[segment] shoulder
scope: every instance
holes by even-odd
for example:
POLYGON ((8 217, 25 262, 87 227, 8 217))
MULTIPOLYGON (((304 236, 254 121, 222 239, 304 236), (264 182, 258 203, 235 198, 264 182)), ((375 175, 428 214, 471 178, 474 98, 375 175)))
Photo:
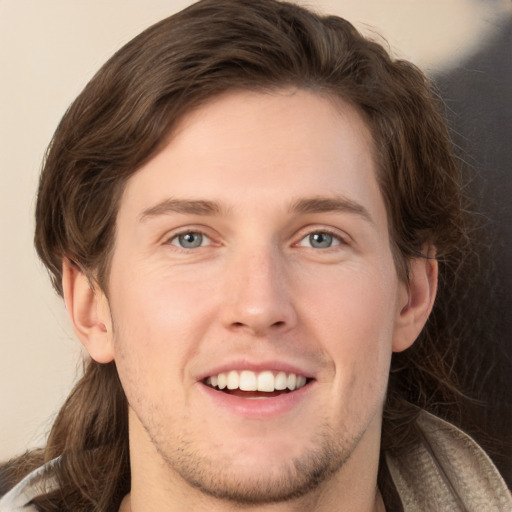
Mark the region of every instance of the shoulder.
POLYGON ((402 501, 406 512, 433 510, 437 511, 494 512, 512 512, 512 497, 503 479, 487 455, 472 438, 451 424, 422 410, 417 421, 421 436, 420 442, 408 452, 398 457, 387 455, 386 460, 391 476, 402 501))
POLYGON ((50 470, 55 461, 53 461, 40 467, 28 475, 22 480, 6 494, 0 498, 0 512, 36 512, 36 507, 29 505, 33 498, 46 492, 51 489, 55 488, 55 483, 52 478, 48 476, 50 470))

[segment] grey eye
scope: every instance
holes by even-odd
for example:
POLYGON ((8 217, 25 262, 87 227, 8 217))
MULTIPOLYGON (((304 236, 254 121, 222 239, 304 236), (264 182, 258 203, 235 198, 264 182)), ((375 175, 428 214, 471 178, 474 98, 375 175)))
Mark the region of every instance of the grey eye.
POLYGON ((311 233, 308 238, 309 238, 309 243, 313 248, 317 248, 322 249, 331 247, 333 244, 334 238, 331 234, 323 232, 318 232, 316 233, 311 233))
POLYGON ((172 243, 186 249, 191 249, 199 247, 203 245, 204 238, 203 234, 195 232, 188 232, 190 233, 185 233, 178 235, 173 239, 171 243, 172 243))

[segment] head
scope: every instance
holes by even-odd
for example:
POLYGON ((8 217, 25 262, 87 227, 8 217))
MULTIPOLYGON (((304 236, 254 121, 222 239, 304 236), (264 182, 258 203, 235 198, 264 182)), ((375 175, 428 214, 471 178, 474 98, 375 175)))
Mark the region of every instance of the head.
POLYGON ((49 149, 42 174, 37 211, 36 248, 51 274, 56 291, 62 295, 62 258, 67 257, 76 263, 103 287, 107 286, 108 267, 115 238, 115 218, 124 185, 130 176, 161 149, 179 120, 188 112, 229 90, 269 91, 294 87, 341 99, 354 106, 364 118, 374 138, 379 181, 390 219, 390 234, 399 274, 405 280, 408 258, 419 255, 427 242, 436 247, 439 257, 450 250, 452 216, 458 212, 457 172, 445 126, 437 110, 439 106, 424 75, 408 62, 393 61, 382 46, 361 36, 349 22, 336 17, 320 17, 290 3, 244 2, 201 2, 151 27, 130 42, 107 62, 72 105, 59 125, 49 149), (431 198, 434 186, 438 200, 431 198))
MULTIPOLYGON (((252 124, 260 103, 269 113, 282 106, 284 119, 296 122, 307 132, 307 123, 300 124, 297 111, 303 104, 305 110, 324 119, 324 134, 330 124, 323 118, 342 119, 354 129, 339 139, 366 154, 364 167, 375 184, 374 204, 382 205, 372 216, 385 219, 384 231, 392 268, 390 284, 406 294, 415 286, 416 269, 437 269, 434 258, 440 263, 441 283, 453 281, 465 238, 462 219, 459 172, 437 101, 424 75, 409 63, 393 60, 382 46, 361 36, 348 22, 336 17, 321 17, 292 4, 269 1, 203 1, 147 29, 113 56, 96 75, 66 113, 49 148, 40 183, 37 210, 36 247, 49 270, 58 293, 63 294, 63 272, 80 275, 103 301, 99 306, 113 321, 104 328, 123 334, 123 325, 116 325, 115 296, 119 297, 118 261, 123 241, 123 214, 140 181, 159 172, 155 167, 178 145, 204 123, 221 124, 223 107, 230 113, 246 108, 252 124)), ((409 401, 424 407, 430 381, 451 389, 441 364, 445 309, 422 331, 432 301, 405 343, 390 343, 388 351, 403 352, 418 338, 415 349, 405 351, 393 362, 391 386, 384 410, 384 449, 410 435, 411 413, 404 405, 409 401)), ((115 390, 100 390, 103 399, 117 410, 123 395, 112 358, 93 348, 89 372, 97 380, 107 373, 115 390)), ((385 403, 387 374, 376 400, 385 403)), ((435 286, 430 279, 431 297, 435 296, 435 286)), ((339 458, 350 455, 342 447, 339 458)), ((389 364, 378 368, 389 372, 389 364)))

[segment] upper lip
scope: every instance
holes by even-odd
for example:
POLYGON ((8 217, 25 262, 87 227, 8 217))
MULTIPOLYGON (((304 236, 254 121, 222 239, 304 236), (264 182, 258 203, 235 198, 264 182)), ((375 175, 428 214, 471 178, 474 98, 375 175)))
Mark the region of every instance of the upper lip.
POLYGON ((291 364, 283 361, 278 361, 274 360, 270 361, 263 361, 253 362, 245 360, 238 360, 223 363, 206 370, 198 375, 197 380, 202 381, 209 377, 233 370, 238 371, 248 370, 256 373, 265 371, 284 372, 288 374, 292 373, 303 376, 309 379, 315 378, 313 374, 310 370, 306 369, 300 365, 291 364))

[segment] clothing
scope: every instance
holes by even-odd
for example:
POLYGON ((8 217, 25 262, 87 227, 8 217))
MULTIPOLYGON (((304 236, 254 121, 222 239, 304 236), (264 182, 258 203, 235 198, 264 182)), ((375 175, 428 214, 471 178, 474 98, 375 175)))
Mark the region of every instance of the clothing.
POLYGON ((423 439, 408 453, 398 459, 387 455, 386 460, 391 477, 401 499, 405 512, 512 512, 512 496, 501 476, 486 453, 482 450, 472 438, 454 426, 441 419, 422 410, 417 420, 423 439))
POLYGON ((6 494, 0 500, 0 512, 37 512, 35 507, 31 506, 27 506, 33 498, 41 494, 43 490, 47 492, 57 486, 52 479, 45 478, 48 468, 58 459, 56 459, 37 469, 28 475, 6 494))
MULTIPOLYGON (((423 411, 417 420, 422 436, 421 442, 405 455, 398 458, 386 456, 386 460, 390 474, 403 504, 404 512, 512 512, 512 496, 501 476, 489 458, 473 439, 459 429, 435 416, 423 411)), ((42 485, 51 488, 56 486, 54 482, 44 480, 45 466, 30 474, 0 500, 0 512, 35 512, 35 507, 25 507, 31 499, 41 492, 42 485)))

